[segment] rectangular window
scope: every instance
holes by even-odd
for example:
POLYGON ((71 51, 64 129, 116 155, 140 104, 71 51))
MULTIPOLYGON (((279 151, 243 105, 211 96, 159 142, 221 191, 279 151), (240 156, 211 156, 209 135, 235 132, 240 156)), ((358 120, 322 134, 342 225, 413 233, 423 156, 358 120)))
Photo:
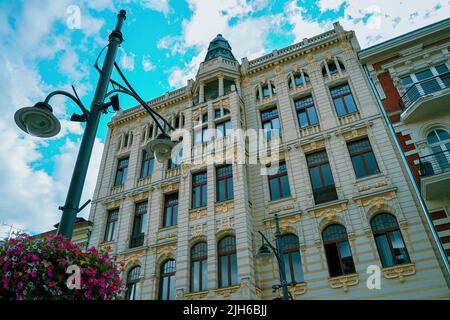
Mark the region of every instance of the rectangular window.
POLYGON ((278 116, 278 110, 276 107, 269 109, 262 112, 261 113, 262 126, 264 131, 264 134, 267 140, 271 140, 272 137, 277 137, 281 136, 280 125, 279 119, 278 116))
POLYGON ((208 142, 209 135, 208 134, 208 128, 204 127, 206 128, 196 129, 194 129, 194 145, 198 145, 205 144, 208 142))
POLYGON ((355 172, 357 178, 368 176, 374 174, 379 173, 379 169, 372 149, 369 140, 366 138, 360 140, 352 142, 347 143, 347 145, 350 155, 355 172))
POLYGON ((271 200, 277 200, 285 197, 289 197, 291 195, 288 178, 286 163, 281 161, 278 167, 271 168, 268 170, 276 170, 272 174, 268 176, 269 187, 271 200))
POLYGON ((114 185, 117 186, 123 185, 125 183, 127 174, 129 158, 126 158, 124 159, 119 160, 116 173, 115 181, 114 185))
POLYGON ((326 151, 322 151, 313 153, 306 156, 310 178, 312 186, 315 203, 318 204, 334 200, 337 200, 337 195, 331 170, 326 151))
POLYGON ((153 154, 148 152, 144 150, 143 152, 141 170, 140 177, 143 178, 150 176, 151 176, 153 170, 154 162, 154 158, 153 154))
POLYGON ((192 208, 198 208, 203 207, 207 205, 207 175, 206 171, 201 173, 193 174, 192 179, 192 208))
POLYGON ((173 226, 177 224, 178 208, 178 193, 174 193, 176 194, 167 195, 165 196, 164 205, 163 223, 163 227, 168 227, 173 226))
POLYGON ((113 210, 108 212, 106 226, 105 232, 104 239, 105 242, 114 241, 116 238, 118 222, 118 218, 119 210, 113 210))
POLYGON ((330 89, 330 91, 338 116, 340 117, 357 111, 357 107, 351 92, 348 84, 344 84, 330 89))
POLYGON ((144 237, 147 224, 147 202, 143 202, 135 204, 135 212, 133 224, 131 237, 130 244, 130 248, 138 247, 143 245, 144 241, 144 237))
POLYGON ((314 102, 312 96, 302 98, 294 101, 295 106, 296 108, 298 120, 300 128, 303 128, 314 125, 318 123, 318 121, 314 105, 314 102))
POLYGON ((220 167, 216 168, 216 196, 217 202, 233 199, 234 195, 233 186, 233 170, 232 165, 227 165, 220 167))
POLYGON ((216 134, 218 139, 231 134, 232 124, 231 125, 231 120, 227 120, 227 121, 216 124, 216 134))

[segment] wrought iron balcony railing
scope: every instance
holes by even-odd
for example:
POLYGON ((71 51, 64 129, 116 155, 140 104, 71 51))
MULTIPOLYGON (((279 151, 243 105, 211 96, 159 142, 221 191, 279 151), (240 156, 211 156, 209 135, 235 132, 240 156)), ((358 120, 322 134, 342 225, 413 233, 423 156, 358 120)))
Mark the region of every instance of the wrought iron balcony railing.
POLYGON ((450 88, 450 72, 446 72, 437 76, 429 78, 419 82, 413 84, 402 96, 399 101, 399 105, 402 110, 405 110, 421 97, 449 88, 450 88))
POLYGON ((130 239, 130 246, 129 244, 130 249, 142 246, 144 242, 144 238, 145 234, 143 233, 136 235, 132 235, 130 239))
POLYGON ((425 177, 443 173, 450 172, 450 150, 446 150, 444 151, 435 153, 427 156, 421 157, 419 161, 420 169, 420 176, 425 177))
POLYGON ((335 200, 339 199, 338 198, 336 190, 335 185, 329 185, 331 186, 320 187, 322 188, 313 189, 313 194, 315 202, 315 204, 319 204, 335 200))

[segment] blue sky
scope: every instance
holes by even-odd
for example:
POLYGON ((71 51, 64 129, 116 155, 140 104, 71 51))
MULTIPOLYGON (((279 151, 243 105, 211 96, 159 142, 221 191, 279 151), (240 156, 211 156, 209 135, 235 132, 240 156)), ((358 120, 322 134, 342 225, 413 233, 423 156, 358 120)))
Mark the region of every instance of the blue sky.
MULTIPOLYGON (((59 220, 60 214, 56 208, 63 204, 83 129, 82 125, 67 121, 71 114, 78 111, 71 103, 61 98, 54 101, 55 113, 62 122, 62 131, 57 137, 46 140, 32 138, 21 133, 13 123, 13 114, 19 108, 42 100, 49 91, 57 89, 70 89, 70 85, 75 85, 85 104, 89 105, 99 75, 92 67, 98 53, 106 44, 108 35, 115 24, 117 11, 127 9, 127 18, 123 30, 125 40, 117 58, 127 77, 144 99, 150 99, 186 84, 188 78, 194 78, 199 64, 204 58, 209 41, 221 32, 229 41, 238 60, 244 57, 251 59, 330 29, 334 21, 339 20, 346 30, 355 30, 360 43, 363 48, 450 16, 450 0, 409 1, 319 0, 282 1, 256 0, 252 1, 238 0, 95 0, 28 0, 24 1, 0 0, 0 133, 2 142, 0 148, 0 221, 30 232, 40 232, 48 229, 59 220), (75 19, 79 8, 80 20, 75 19)), ((83 200, 89 199, 93 193, 110 114, 102 118, 86 184, 83 200)), ((121 108, 131 107, 135 103, 123 97, 121 108)), ((0 226, 0 237, 7 228, 0 226)), ((81 215, 87 217, 89 212, 86 208, 81 215)))

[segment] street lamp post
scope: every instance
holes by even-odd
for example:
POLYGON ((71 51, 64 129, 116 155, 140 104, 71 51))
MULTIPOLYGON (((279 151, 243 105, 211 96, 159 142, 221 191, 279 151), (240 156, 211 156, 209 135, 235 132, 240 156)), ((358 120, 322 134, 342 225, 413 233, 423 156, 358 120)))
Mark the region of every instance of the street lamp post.
POLYGON ((258 254, 258 258, 263 262, 268 262, 272 255, 271 249, 277 260, 279 269, 279 274, 281 285, 272 287, 277 288, 281 287, 282 291, 282 300, 289 300, 290 295, 288 289, 289 284, 287 283, 286 274, 283 258, 283 246, 281 238, 281 234, 278 215, 276 213, 274 217, 276 230, 275 234, 276 242, 275 247, 271 243, 264 235, 261 231, 258 231, 263 239, 263 243, 259 250, 258 254))
POLYGON ((136 92, 128 82, 115 61, 118 49, 123 41, 121 29, 126 18, 126 10, 121 10, 117 17, 117 23, 115 28, 109 36, 109 42, 105 58, 101 69, 95 66, 100 74, 90 110, 86 109, 74 89, 75 95, 60 90, 50 93, 43 102, 38 102, 32 107, 26 107, 18 110, 15 114, 15 121, 20 128, 29 134, 40 137, 50 137, 56 135, 60 130, 60 123, 53 114, 53 110, 49 103, 50 99, 56 95, 63 95, 75 102, 82 111, 82 115, 73 114, 71 121, 86 122, 85 128, 75 166, 64 206, 58 208, 63 211, 57 233, 71 239, 77 214, 88 204, 90 200, 80 208, 80 201, 100 119, 101 114, 107 112, 108 107, 112 106, 115 111, 119 110, 117 93, 124 93, 136 99, 155 121, 161 132, 155 140, 151 141, 147 147, 153 152, 159 161, 169 159, 174 143, 166 133, 163 126, 158 122, 157 117, 163 121, 170 130, 174 130, 170 123, 150 107, 146 103, 136 92), (126 87, 110 78, 115 67, 126 84, 126 87), (105 103, 105 99, 115 93, 110 102, 105 103), (115 90, 108 91, 110 82, 115 90))

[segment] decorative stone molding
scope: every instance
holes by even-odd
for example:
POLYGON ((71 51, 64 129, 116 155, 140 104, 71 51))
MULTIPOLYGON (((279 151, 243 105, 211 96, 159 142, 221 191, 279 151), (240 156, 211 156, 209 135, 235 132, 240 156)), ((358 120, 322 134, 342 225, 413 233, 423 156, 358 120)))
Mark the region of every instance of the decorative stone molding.
POLYGON ((136 194, 133 194, 132 197, 134 202, 140 202, 146 200, 148 200, 149 194, 149 192, 145 191, 147 192, 140 192, 136 194))
POLYGON ((228 201, 221 203, 219 203, 215 205, 215 213, 219 213, 218 214, 222 213, 226 213, 233 209, 234 207, 234 200, 230 200, 232 201, 228 201))
POLYGON ((198 239, 204 237, 202 236, 206 236, 207 228, 207 224, 205 223, 201 224, 198 224, 190 226, 190 236, 191 240, 198 238, 198 239))
POLYGON ((223 298, 228 298, 233 294, 237 292, 241 289, 241 286, 239 285, 230 287, 224 288, 222 288, 214 290, 214 292, 218 295, 225 297, 223 298))
POLYGON ((226 217, 228 218, 218 219, 216 221, 216 232, 219 233, 227 231, 234 229, 234 217, 226 217))
POLYGON ((256 296, 261 298, 263 295, 263 290, 258 287, 255 287, 256 295, 256 296))
MULTIPOLYGON (((358 186, 358 192, 362 192, 386 186, 388 185, 387 181, 381 181, 371 185, 358 186)), ((356 182, 355 185, 357 184, 356 182)))
POLYGON ((293 296, 296 296, 305 294, 307 291, 307 284, 305 283, 299 283, 292 287, 289 287, 289 290, 293 296))
POLYGON ((184 295, 184 299, 189 300, 198 300, 205 299, 208 295, 209 291, 203 291, 199 292, 189 293, 184 295))
POLYGON ((309 143, 305 144, 302 145, 303 150, 306 154, 307 153, 320 150, 325 148, 325 140, 320 140, 318 141, 313 141, 309 143))
POLYGON ((350 131, 343 133, 343 136, 346 141, 351 140, 358 138, 366 137, 367 135, 367 127, 362 127, 364 128, 354 129, 351 131, 350 131))
POLYGON ((111 190, 110 194, 113 195, 117 194, 122 193, 124 189, 124 185, 121 185, 117 186, 113 186, 111 189, 111 190))
POLYGON ((156 248, 156 253, 160 255, 169 256, 173 254, 176 250, 176 245, 174 244, 170 245, 166 245, 162 246, 156 248))
POLYGON ((177 300, 183 300, 185 296, 184 291, 184 289, 182 288, 178 288, 180 289, 176 289, 175 298, 177 300))
POLYGON ((116 199, 118 200, 115 200, 105 203, 104 204, 105 209, 108 210, 119 208, 122 201, 121 199, 116 199))
MULTIPOLYGON (((300 213, 295 213, 297 214, 287 216, 283 216, 279 217, 279 219, 280 229, 282 230, 292 226, 299 222, 301 217, 300 213)), ((275 221, 272 219, 268 220, 267 219, 264 223, 267 229, 268 228, 274 228, 275 226, 275 221)))
POLYGON ((329 278, 328 280, 331 288, 333 289, 337 289, 342 288, 344 292, 348 292, 348 287, 357 285, 359 282, 359 274, 352 274, 350 275, 345 275, 337 277, 329 278))
POLYGON ((164 194, 170 193, 179 189, 179 183, 173 183, 169 184, 161 186, 161 189, 164 194))
POLYGON ((167 234, 160 232, 158 232, 157 239, 159 241, 166 239, 172 238, 176 238, 177 236, 177 232, 171 233, 167 233, 167 234))
POLYGON ((202 208, 200 209, 191 209, 189 213, 189 219, 192 220, 199 219, 207 216, 207 210, 206 208, 202 208))
POLYGON ((332 219, 338 213, 346 210, 347 208, 347 201, 341 201, 343 202, 336 203, 329 206, 322 207, 315 209, 308 210, 308 211, 311 216, 316 218, 323 217, 327 219, 332 219))
POLYGON ((372 206, 376 208, 381 208, 384 204, 385 206, 385 202, 393 199, 396 198, 397 194, 396 195, 396 190, 391 190, 393 191, 387 191, 387 192, 370 195, 360 198, 355 199, 356 204, 361 207, 372 206))
POLYGON ((415 264, 414 263, 410 263, 408 264, 404 264, 382 269, 384 277, 387 279, 393 279, 398 278, 401 283, 405 283, 405 277, 414 275, 416 272, 415 264))

